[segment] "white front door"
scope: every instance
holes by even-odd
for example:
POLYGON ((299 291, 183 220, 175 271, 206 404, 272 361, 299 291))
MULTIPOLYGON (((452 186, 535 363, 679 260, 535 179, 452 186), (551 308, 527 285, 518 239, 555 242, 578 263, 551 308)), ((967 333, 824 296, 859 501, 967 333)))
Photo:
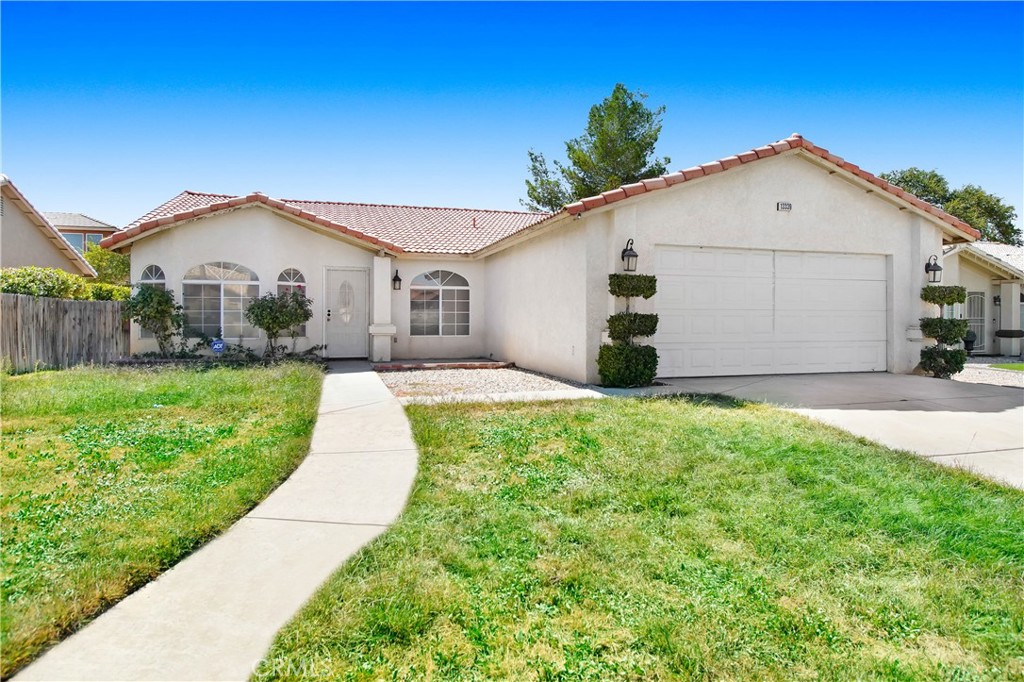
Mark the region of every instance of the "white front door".
POLYGON ((657 248, 655 270, 658 277, 656 308, 660 318, 657 334, 651 339, 660 354, 658 376, 715 376, 796 373, 886 371, 886 259, 878 255, 711 248, 664 245, 657 248))
POLYGON ((327 267, 325 281, 324 341, 326 345, 324 356, 331 358, 364 358, 368 356, 368 273, 366 269, 343 268, 335 268, 327 267))

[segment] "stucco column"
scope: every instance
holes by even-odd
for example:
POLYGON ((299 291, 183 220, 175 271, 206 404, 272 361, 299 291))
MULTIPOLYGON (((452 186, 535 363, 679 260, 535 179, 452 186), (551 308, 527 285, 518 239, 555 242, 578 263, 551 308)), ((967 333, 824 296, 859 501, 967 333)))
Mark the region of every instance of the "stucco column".
MULTIPOLYGON (((1021 292, 1021 282, 1001 282, 1000 287, 1000 294, 1001 302, 1000 311, 999 330, 1021 330, 1020 298, 1021 292)), ((1004 355, 1020 355, 1022 349, 1021 338, 999 338, 999 352, 1004 355)))
POLYGON ((379 255, 373 258, 372 287, 372 308, 369 332, 371 340, 370 359, 374 362, 385 362, 391 360, 391 347, 397 330, 391 319, 392 298, 391 271, 392 259, 379 255))

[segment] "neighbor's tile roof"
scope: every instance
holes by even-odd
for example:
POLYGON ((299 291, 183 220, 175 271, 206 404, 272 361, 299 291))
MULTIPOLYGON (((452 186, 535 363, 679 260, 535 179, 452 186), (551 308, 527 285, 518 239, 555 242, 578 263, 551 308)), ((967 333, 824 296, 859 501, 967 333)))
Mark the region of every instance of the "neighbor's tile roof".
POLYGON ((546 213, 521 212, 458 208, 444 208, 283 199, 272 199, 258 192, 244 197, 186 191, 146 214, 103 242, 104 246, 112 246, 152 229, 226 209, 258 202, 370 243, 399 252, 459 254, 469 254, 521 230, 547 217, 546 213))
POLYGON ((997 242, 981 241, 977 241, 970 245, 989 256, 1010 266, 1019 272, 1024 272, 1024 247, 1011 245, 997 242))
POLYGON ((116 229, 115 226, 95 219, 81 213, 67 212, 43 212, 43 214, 51 224, 57 227, 92 228, 116 229))
POLYGON ((926 212, 962 232, 977 239, 981 234, 967 223, 955 217, 845 160, 814 144, 796 132, 791 136, 775 143, 756 148, 746 152, 657 177, 626 185, 602 193, 596 196, 585 198, 566 206, 565 210, 574 215, 643 193, 673 186, 694 179, 725 171, 741 165, 777 155, 796 149, 802 149, 909 203, 920 210, 926 212))

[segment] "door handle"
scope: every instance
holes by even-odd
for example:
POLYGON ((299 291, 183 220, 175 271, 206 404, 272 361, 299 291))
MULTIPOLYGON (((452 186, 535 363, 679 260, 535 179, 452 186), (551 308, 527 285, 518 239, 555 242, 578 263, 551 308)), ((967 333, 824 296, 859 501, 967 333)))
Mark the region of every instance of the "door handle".
POLYGON ((329 309, 327 309, 326 314, 326 319, 328 322, 331 321, 331 310, 329 309))

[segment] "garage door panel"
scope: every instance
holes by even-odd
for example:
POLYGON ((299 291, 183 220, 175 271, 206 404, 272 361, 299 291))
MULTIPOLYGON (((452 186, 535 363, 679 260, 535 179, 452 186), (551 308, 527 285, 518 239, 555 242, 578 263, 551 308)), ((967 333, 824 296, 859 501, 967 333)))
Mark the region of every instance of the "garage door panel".
POLYGON ((775 276, 781 279, 818 279, 826 281, 847 280, 886 280, 885 257, 872 255, 786 252, 776 252, 775 265, 775 276))
POLYGON ((659 330, 652 342, 659 351, 659 374, 663 376, 694 376, 886 370, 886 268, 884 256, 853 254, 805 253, 661 246, 656 255, 659 294, 654 301, 660 317, 659 330))

